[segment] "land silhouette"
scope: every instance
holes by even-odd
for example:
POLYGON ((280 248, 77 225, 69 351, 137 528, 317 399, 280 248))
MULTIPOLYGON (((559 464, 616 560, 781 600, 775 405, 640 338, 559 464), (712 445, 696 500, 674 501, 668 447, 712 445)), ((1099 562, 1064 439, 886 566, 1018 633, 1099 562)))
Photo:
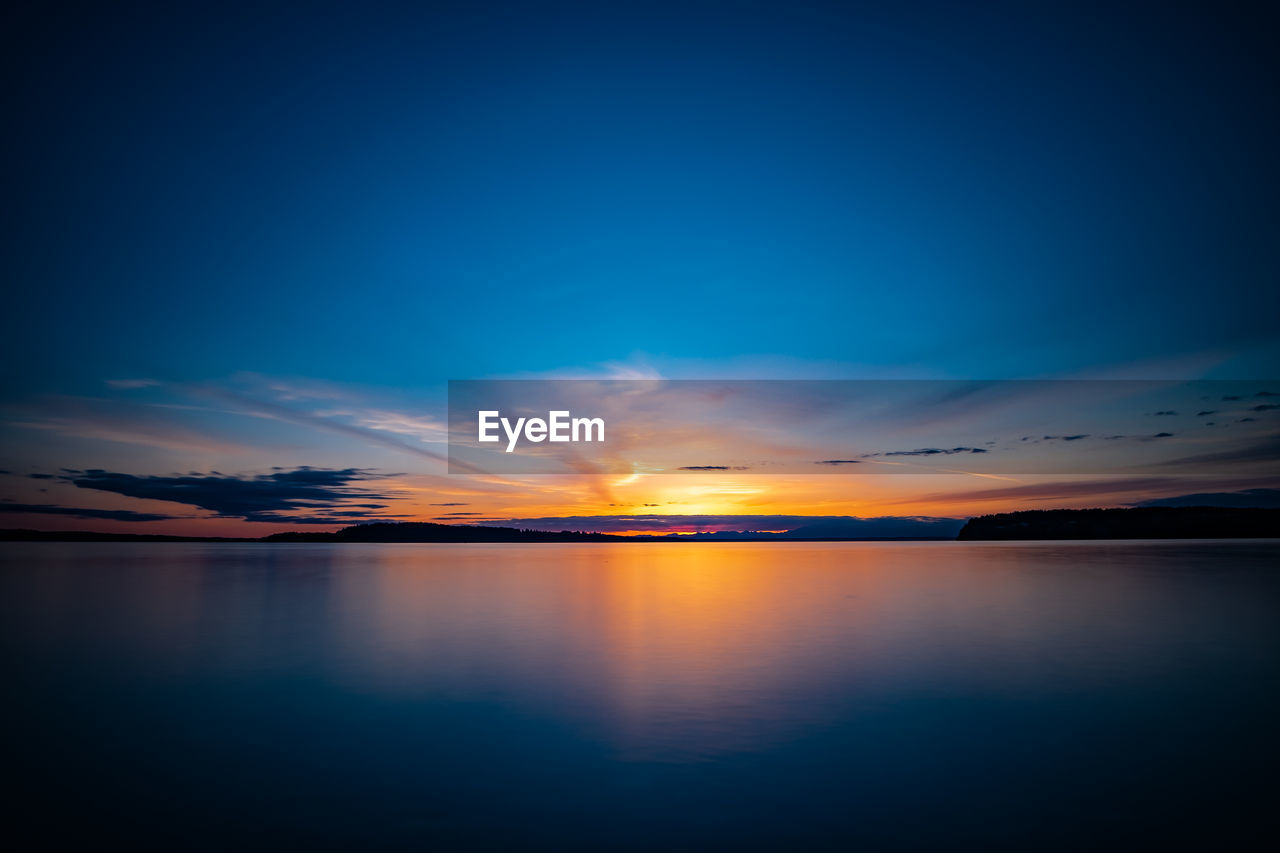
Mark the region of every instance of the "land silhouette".
POLYGON ((506 527, 415 522, 381 522, 353 525, 333 532, 291 531, 260 537, 209 537, 75 531, 0 530, 0 541, 133 542, 404 543, 500 543, 754 541, 894 541, 1108 539, 1280 538, 1280 509, 1200 506, 1033 510, 994 514, 956 521, 954 529, 939 528, 939 535, 867 535, 854 524, 825 521, 780 532, 740 531, 627 535, 572 530, 550 531, 506 527))
POLYGON ((1186 507, 1144 507, 1101 509, 1065 509, 1025 511, 989 515, 970 519, 957 535, 959 540, 1132 539, 1237 538, 1280 538, 1280 508, 1186 507))

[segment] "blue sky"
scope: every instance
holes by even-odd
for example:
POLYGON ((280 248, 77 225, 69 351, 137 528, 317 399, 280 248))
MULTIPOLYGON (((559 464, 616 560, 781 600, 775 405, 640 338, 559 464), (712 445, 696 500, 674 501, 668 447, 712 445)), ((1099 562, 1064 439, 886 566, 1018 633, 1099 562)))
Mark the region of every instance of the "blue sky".
MULTIPOLYGON (((1276 190, 1273 22, 1256 10, 1121 4, 1105 10, 1034 4, 591 3, 282 5, 266 3, 17 13, 4 51, 11 81, 7 309, 1 317, 4 403, 38 408, 50 394, 101 398, 109 380, 236 384, 245 375, 344 385, 438 407, 446 379, 629 370, 683 376, 1000 378, 1093 375, 1271 378, 1277 375, 1276 190)), ((29 436, 17 456, 57 466, 53 451, 29 436)))

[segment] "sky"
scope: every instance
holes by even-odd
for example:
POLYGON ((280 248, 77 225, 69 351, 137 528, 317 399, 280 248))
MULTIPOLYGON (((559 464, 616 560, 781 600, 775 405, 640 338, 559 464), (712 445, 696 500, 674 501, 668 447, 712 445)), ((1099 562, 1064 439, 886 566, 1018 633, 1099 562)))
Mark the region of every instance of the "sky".
MULTIPOLYGON (((1039 506, 1122 505, 1202 493, 1235 494, 1278 485, 1267 472, 1182 470, 1146 476, 1056 471, 999 483, 961 472, 907 477, 726 471, 549 475, 449 474, 442 460, 448 380, 513 378, 722 379, 1066 379, 1257 380, 1256 394, 1280 374, 1276 245, 1279 149, 1273 12, 1208 4, 1043 4, 549 3, 504 4, 141 4, 127 9, 21 4, 7 13, 2 61, 6 71, 6 309, 0 313, 0 526, 251 535, 364 520, 593 519, 600 529, 701 529, 724 516, 947 516, 1039 506)), ((1275 430, 1264 411, 1249 439, 1263 449, 1275 430)))

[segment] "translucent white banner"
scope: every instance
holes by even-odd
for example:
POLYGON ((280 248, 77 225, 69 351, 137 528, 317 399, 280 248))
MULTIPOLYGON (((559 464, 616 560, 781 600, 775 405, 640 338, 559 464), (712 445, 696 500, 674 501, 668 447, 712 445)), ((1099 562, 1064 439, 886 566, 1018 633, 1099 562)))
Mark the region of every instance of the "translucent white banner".
POLYGON ((741 474, 1143 474, 1280 473, 1280 381, 997 380, 993 381, 909 380, 456 380, 449 383, 449 473, 518 474, 633 473, 702 475, 729 472, 741 474))

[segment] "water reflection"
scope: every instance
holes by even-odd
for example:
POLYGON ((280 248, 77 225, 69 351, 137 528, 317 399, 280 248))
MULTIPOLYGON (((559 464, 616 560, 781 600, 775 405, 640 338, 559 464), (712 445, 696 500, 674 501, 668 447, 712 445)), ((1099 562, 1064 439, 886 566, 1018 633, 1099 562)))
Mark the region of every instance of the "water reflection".
POLYGON ((1153 543, 1128 546, 910 543, 648 545, 305 546, 199 545, 41 546, 39 572, 13 574, 24 642, 88 650, 112 666, 195 667, 223 671, 305 671, 357 690, 400 696, 518 704, 528 714, 563 717, 628 759, 688 760, 768 746, 911 691, 1080 691, 1099 683, 1199 664, 1205 666, 1259 628, 1267 601, 1205 580, 1225 549, 1248 550, 1246 543, 1203 547, 1166 545, 1164 565, 1152 570, 1153 543))
MULTIPOLYGON (((803 728, 856 714, 860 703, 884 703, 901 690, 1076 691, 1099 681, 1187 665, 1188 658, 1211 653, 1214 637, 1239 625, 1240 609, 1258 611, 1258 602, 1184 600, 1165 572, 1154 585, 1143 571, 1153 546, 1133 545, 1135 570, 1126 571, 1125 553, 1111 547, 1102 566, 1087 545, 1067 545, 1055 550, 1013 545, 948 547, 930 543, 792 544, 768 549, 742 542, 681 547, 657 543, 622 547, 588 544, 542 548, 500 545, 435 550, 407 545, 341 555, 334 599, 342 675, 368 689, 517 698, 536 713, 568 715, 630 758, 681 760, 766 746, 803 728)), ((1201 562, 1184 549, 1178 560, 1200 570, 1216 559, 1210 551, 1201 562)))
MULTIPOLYGON (((1226 781, 1276 757, 1274 663, 1280 656, 1275 543, 801 543, 497 545, 22 545, 0 550, 0 630, 22 729, 59 743, 81 776, 108 772, 109 784, 144 802, 157 795, 156 778, 181 796, 174 813, 241 810, 294 831, 302 816, 281 791, 306 790, 318 805, 304 819, 356 841, 374 820, 393 838, 446 839, 481 831, 493 810, 513 821, 556 813, 578 828, 558 846, 597 849, 623 824, 662 806, 666 829, 680 837, 786 838, 794 826, 763 811, 783 807, 842 839, 922 841, 902 810, 925 808, 947 835, 992 844, 990 803, 1003 802, 1030 827, 1101 797, 1127 802, 1135 825, 1151 804, 1135 795, 1160 778, 1164 793, 1242 809, 1248 788, 1226 781), (862 816, 846 827, 833 817, 836 800, 862 816), (223 767, 217 785, 203 771, 223 767)), ((19 764, 44 767, 37 739, 18 748, 19 764)))

